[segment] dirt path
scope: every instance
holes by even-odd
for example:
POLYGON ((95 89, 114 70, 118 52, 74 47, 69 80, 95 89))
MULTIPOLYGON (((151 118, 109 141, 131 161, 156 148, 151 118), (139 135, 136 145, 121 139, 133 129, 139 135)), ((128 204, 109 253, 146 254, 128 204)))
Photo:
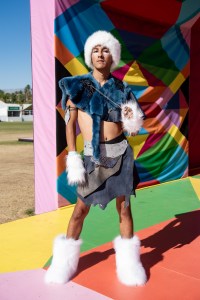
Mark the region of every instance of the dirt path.
MULTIPOLYGON (((18 142, 19 133, 15 133, 9 134, 9 137, 2 133, 0 136, 0 164, 1 168, 0 177, 0 223, 11 221, 26 217, 33 214, 34 210, 34 166, 33 143, 29 142, 18 142)), ((23 135, 23 137, 32 137, 32 131, 23 135)))

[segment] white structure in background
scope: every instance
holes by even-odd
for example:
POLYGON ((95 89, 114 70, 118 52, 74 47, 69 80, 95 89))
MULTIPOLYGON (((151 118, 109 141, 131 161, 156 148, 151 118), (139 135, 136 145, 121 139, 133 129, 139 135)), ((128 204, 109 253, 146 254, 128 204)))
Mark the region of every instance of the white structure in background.
POLYGON ((18 122, 25 121, 33 121, 33 115, 32 104, 24 104, 20 105, 18 104, 14 104, 6 103, 2 101, 0 101, 0 121, 9 122, 15 122, 20 121, 18 122))

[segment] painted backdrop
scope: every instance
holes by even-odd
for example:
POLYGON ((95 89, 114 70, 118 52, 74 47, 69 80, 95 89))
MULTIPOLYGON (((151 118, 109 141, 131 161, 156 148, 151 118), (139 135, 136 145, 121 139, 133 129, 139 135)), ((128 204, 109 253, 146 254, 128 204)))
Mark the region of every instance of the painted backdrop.
MULTIPOLYGON (((122 57, 119 67, 113 72, 115 76, 128 82, 132 88, 147 116, 144 126, 137 137, 131 138, 130 142, 134 149, 134 153, 141 181, 140 186, 146 186, 200 173, 200 145, 199 141, 200 129, 199 103, 200 99, 199 92, 200 81, 199 77, 200 61, 200 20, 199 16, 200 6, 200 0, 195 0, 129 1, 109 0, 105 1, 77 0, 30 0, 31 14, 32 71, 33 85, 34 139, 35 187, 35 210, 37 214, 54 210, 61 206, 76 202, 75 188, 71 188, 66 182, 65 159, 67 152, 67 145, 65 135, 64 113, 60 108, 61 92, 58 86, 58 80, 65 76, 81 74, 88 72, 83 59, 83 46, 87 37, 93 32, 100 29, 107 30, 113 33, 122 43, 122 57)), ((78 150, 82 152, 82 139, 77 128, 77 142, 78 150)))
MULTIPOLYGON (((57 187, 60 201, 60 205, 67 204, 66 200, 73 204, 76 200, 75 187, 71 187, 67 184, 64 159, 67 152, 67 145, 65 133, 64 113, 61 108, 61 92, 57 84, 61 77, 88 73, 88 70, 84 62, 83 49, 87 37, 95 31, 100 29, 109 31, 120 40, 122 47, 122 56, 118 68, 113 72, 114 76, 127 82, 131 87, 147 117, 143 127, 138 136, 128 139, 134 149, 134 154, 141 182, 140 187, 165 182, 184 177, 188 175, 188 118, 189 96, 190 60, 190 43, 191 27, 198 18, 199 1, 177 1, 173 0, 165 1, 150 1, 146 0, 140 1, 89 1, 64 1, 56 1, 55 32, 56 87, 57 134, 57 187)), ((77 146, 79 152, 83 150, 82 136, 77 129, 77 146)))

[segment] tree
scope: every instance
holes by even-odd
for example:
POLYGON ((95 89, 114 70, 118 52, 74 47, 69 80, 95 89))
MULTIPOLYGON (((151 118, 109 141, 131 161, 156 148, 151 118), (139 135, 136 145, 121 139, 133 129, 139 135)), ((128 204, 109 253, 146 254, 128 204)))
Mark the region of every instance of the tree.
POLYGON ((11 95, 12 103, 16 103, 17 101, 17 94, 16 93, 12 93, 11 95))
POLYGON ((26 103, 31 101, 32 97, 31 89, 30 85, 26 85, 25 89, 24 87, 25 101, 26 103))
POLYGON ((11 101, 11 93, 4 93, 3 100, 4 98, 5 103, 10 103, 11 101))
POLYGON ((9 93, 5 91, 1 90, 0 91, 0 100, 2 100, 6 103, 12 103, 10 102, 22 104, 25 103, 32 103, 32 90, 30 86, 31 85, 26 85, 26 86, 23 91, 21 90, 16 91, 12 93, 9 93))
POLYGON ((18 101, 21 105, 22 104, 26 102, 25 99, 25 94, 21 92, 22 93, 19 93, 18 97, 18 101))
POLYGON ((2 90, 0 90, 0 100, 3 99, 4 99, 4 91, 2 90))

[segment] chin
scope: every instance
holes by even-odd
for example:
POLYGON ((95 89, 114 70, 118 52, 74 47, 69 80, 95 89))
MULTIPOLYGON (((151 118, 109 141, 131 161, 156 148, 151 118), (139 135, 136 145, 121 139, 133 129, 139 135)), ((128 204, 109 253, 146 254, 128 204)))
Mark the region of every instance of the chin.
POLYGON ((102 71, 110 71, 110 67, 104 66, 99 66, 101 67, 97 66, 93 68, 97 69, 95 70, 102 71))

